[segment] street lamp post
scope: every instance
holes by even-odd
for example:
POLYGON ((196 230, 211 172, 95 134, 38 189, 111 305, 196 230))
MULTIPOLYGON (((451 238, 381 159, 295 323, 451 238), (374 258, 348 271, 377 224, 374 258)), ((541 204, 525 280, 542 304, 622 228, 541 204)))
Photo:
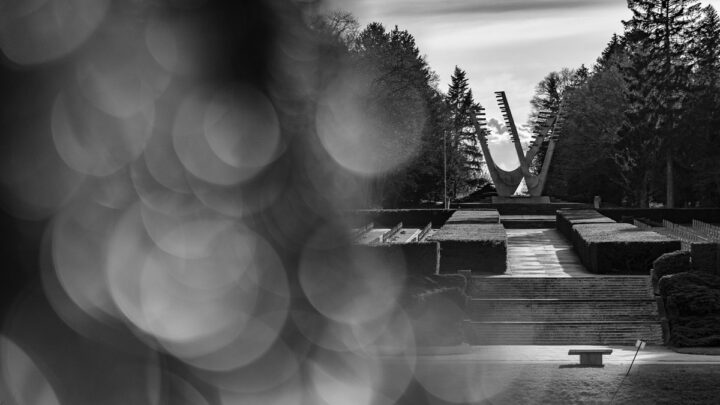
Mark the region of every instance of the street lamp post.
POLYGON ((443 205, 444 209, 449 209, 449 203, 447 193, 447 151, 446 142, 447 132, 443 130, 443 156, 444 164, 443 168, 444 190, 444 194, 443 205))

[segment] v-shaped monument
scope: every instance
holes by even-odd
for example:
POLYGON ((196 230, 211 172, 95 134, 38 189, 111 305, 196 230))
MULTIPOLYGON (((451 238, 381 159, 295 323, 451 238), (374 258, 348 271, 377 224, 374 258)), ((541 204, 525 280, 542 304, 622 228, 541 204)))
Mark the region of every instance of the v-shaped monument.
POLYGON ((543 196, 544 187, 555 147, 561 128, 560 112, 541 112, 534 128, 534 139, 527 152, 523 152, 516 126, 504 91, 497 91, 495 95, 513 143, 520 163, 518 167, 510 171, 500 168, 494 161, 487 145, 488 130, 483 106, 472 117, 473 121, 488 168, 489 173, 497 191, 498 197, 493 197, 493 203, 520 202, 549 203, 549 196, 543 196), (540 151, 545 141, 549 142, 543 158, 542 165, 539 173, 532 173, 530 169, 533 161, 540 151), (528 189, 529 197, 512 197, 524 178, 528 189))

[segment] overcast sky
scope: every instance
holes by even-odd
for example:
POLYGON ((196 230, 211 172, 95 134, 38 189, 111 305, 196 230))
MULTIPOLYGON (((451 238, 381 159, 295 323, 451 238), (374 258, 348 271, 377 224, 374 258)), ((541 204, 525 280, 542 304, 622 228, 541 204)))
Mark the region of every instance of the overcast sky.
MULTIPOLYGON (((382 22, 388 29, 396 25, 401 29, 406 29, 415 37, 418 47, 440 79, 440 88, 445 92, 455 65, 466 71, 475 97, 487 110, 489 118, 495 117, 502 121, 492 92, 505 90, 518 127, 526 123, 535 86, 548 73, 565 67, 576 68, 582 64, 591 67, 613 34, 622 32, 622 20, 631 16, 625 0, 328 0, 327 8, 351 11, 358 19, 362 28, 372 21, 382 22)), ((517 165, 513 148, 507 143, 491 146, 498 159, 507 169, 517 165)), ((720 0, 702 1, 719 9, 720 0)))

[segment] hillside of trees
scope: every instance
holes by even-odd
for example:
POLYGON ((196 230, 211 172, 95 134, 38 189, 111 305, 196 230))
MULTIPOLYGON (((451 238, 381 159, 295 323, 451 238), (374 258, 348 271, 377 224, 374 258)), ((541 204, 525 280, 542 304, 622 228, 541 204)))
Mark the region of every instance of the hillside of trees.
POLYGON ((548 74, 538 86, 533 104, 538 109, 561 108, 564 124, 548 179, 547 194, 569 200, 589 202, 595 194, 614 204, 645 207, 654 203, 668 207, 717 205, 720 198, 720 104, 718 76, 720 72, 720 19, 712 6, 703 7, 696 1, 668 0, 664 1, 630 0, 628 5, 634 16, 624 22, 624 33, 612 37, 592 68, 565 69, 548 74))
MULTIPOLYGON (((697 0, 627 0, 633 17, 624 22, 624 32, 613 35, 593 66, 567 67, 549 74, 536 86, 529 126, 544 112, 560 113, 562 126, 544 194, 570 201, 590 202, 596 194, 609 204, 644 207, 661 204, 667 207, 719 205, 720 196, 720 18, 712 6, 703 7, 697 0)), ((438 78, 422 55, 412 35, 396 26, 389 30, 380 23, 372 23, 361 29, 351 13, 335 12, 317 17, 312 25, 324 48, 324 80, 351 72, 362 77, 360 108, 365 117, 372 117, 372 123, 363 121, 363 126, 368 127, 380 161, 401 157, 402 163, 360 178, 367 184, 363 206, 402 207, 442 201, 445 188, 449 201, 457 200, 488 184, 478 137, 471 123, 470 114, 478 107, 464 71, 457 66, 446 89, 438 88, 438 78)), ((535 172, 542 164, 544 152, 541 148, 531 168, 535 172)))
MULTIPOLYGON (((354 96, 352 102, 362 119, 363 134, 374 147, 356 153, 378 154, 381 167, 385 161, 395 159, 402 162, 383 170, 372 171, 371 175, 358 174, 350 167, 350 175, 360 176, 367 188, 365 193, 367 200, 360 203, 369 207, 393 207, 416 206, 424 202, 439 202, 444 200, 445 180, 444 171, 447 171, 447 199, 452 200, 466 195, 489 182, 482 175, 482 155, 470 114, 478 105, 474 100, 465 72, 457 66, 446 92, 438 88, 438 77, 431 69, 418 48, 412 35, 396 26, 389 30, 379 23, 371 23, 361 30, 356 20, 351 14, 338 11, 317 18, 312 25, 322 44, 324 61, 321 83, 331 83, 336 77, 361 79, 349 88, 341 85, 341 91, 352 92, 354 96)), ((349 118, 339 125, 352 125, 349 118)), ((345 166, 336 170, 347 170, 345 166)))

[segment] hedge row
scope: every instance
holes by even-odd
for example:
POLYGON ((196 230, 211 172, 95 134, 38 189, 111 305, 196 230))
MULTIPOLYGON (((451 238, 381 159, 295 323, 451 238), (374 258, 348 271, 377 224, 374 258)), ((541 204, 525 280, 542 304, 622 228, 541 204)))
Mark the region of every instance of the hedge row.
POLYGON ((663 219, 678 223, 690 223, 695 219, 711 223, 720 223, 720 208, 647 208, 643 209, 637 208, 606 208, 604 209, 598 209, 600 213, 609 217, 617 221, 622 221, 623 217, 632 218, 646 218, 656 222, 662 222, 663 219))
POLYGON ((501 224, 450 224, 445 225, 427 240, 440 242, 440 273, 454 273, 460 270, 470 270, 474 273, 482 273, 503 274, 507 268, 507 233, 501 224))
POLYGON ((595 224, 578 224, 573 226, 572 240, 581 261, 590 272, 602 274, 648 274, 654 260, 664 253, 680 250, 680 241, 672 239, 654 232, 641 230, 633 225, 620 223, 597 223, 595 224))
POLYGON ((716 273, 720 270, 720 265, 719 261, 720 255, 720 244, 713 242, 692 242, 690 245, 690 251, 692 258, 692 265, 694 270, 716 273))
POLYGON ((572 237, 572 227, 579 224, 602 223, 615 223, 615 221, 603 215, 592 209, 568 210, 563 209, 556 212, 556 226, 558 230, 570 240, 572 237))
POLYGON ((381 244, 361 245, 357 245, 352 248, 358 251, 363 251, 376 257, 384 263, 401 265, 405 267, 399 270, 410 275, 417 275, 428 276, 436 274, 438 270, 439 256, 439 244, 436 242, 422 241, 403 244, 391 244, 387 243, 381 244), (404 260, 400 264, 396 257, 402 257, 404 260))
POLYGON ((720 345, 720 276, 704 272, 694 271, 687 271, 662 276, 659 281, 659 291, 665 306, 665 312, 670 328, 669 342, 674 345, 682 347, 703 346, 715 346, 720 345))
POLYGON ((662 227, 658 227, 652 230, 672 238, 678 237, 681 241, 681 250, 687 251, 692 260, 692 269, 695 270, 716 273, 720 273, 720 246, 717 242, 702 240, 692 237, 687 237, 682 233, 676 233, 673 229, 662 227))
POLYGON ((461 210, 455 211, 449 219, 445 223, 445 225, 454 224, 481 224, 492 223, 496 224, 500 223, 500 215, 498 211, 494 209, 485 209, 481 210, 461 210))
POLYGON ((358 227, 371 222, 377 227, 391 227, 401 222, 405 227, 412 228, 422 228, 431 222, 433 228, 440 228, 455 212, 455 210, 429 209, 378 209, 376 210, 360 210, 348 212, 348 216, 352 218, 351 225, 358 227))
POLYGON ((461 203, 458 207, 465 209, 483 208, 492 209, 497 209, 501 215, 554 215, 558 209, 583 209, 592 208, 589 204, 561 202, 552 202, 548 204, 521 203, 516 202, 514 203, 461 203))
POLYGON ((692 270, 691 255, 689 251, 681 250, 666 253, 657 258, 653 263, 651 274, 651 280, 654 288, 656 288, 659 281, 662 277, 669 275, 688 271, 692 270))

